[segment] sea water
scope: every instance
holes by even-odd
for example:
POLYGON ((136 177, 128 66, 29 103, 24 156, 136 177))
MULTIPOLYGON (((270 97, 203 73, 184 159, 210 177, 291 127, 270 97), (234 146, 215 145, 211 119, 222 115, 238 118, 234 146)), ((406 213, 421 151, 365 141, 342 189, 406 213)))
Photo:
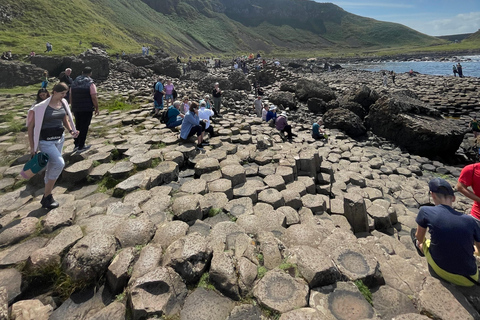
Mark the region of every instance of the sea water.
MULTIPOLYGON (((344 68, 351 69, 371 71, 380 71, 384 70, 393 71, 396 73, 402 73, 409 72, 411 69, 422 74, 435 75, 448 75, 453 76, 453 65, 458 63, 452 60, 450 61, 402 61, 368 62, 362 62, 342 65, 344 68)), ((463 75, 469 77, 480 77, 480 55, 476 55, 474 56, 464 56, 458 57, 461 64, 462 65, 463 75)))

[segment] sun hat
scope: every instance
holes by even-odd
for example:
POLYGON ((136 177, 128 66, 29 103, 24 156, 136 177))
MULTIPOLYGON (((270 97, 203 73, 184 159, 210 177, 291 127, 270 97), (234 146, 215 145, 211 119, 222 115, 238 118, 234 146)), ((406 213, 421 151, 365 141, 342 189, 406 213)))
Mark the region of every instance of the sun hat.
POLYGON ((435 178, 429 181, 429 190, 434 193, 438 193, 447 195, 454 196, 454 192, 451 186, 446 180, 439 178, 435 178))
POLYGON ((289 115, 286 113, 288 112, 284 111, 279 115, 286 117, 289 115))
POLYGON ((274 105, 271 105, 269 108, 269 110, 275 110, 278 108, 274 105))

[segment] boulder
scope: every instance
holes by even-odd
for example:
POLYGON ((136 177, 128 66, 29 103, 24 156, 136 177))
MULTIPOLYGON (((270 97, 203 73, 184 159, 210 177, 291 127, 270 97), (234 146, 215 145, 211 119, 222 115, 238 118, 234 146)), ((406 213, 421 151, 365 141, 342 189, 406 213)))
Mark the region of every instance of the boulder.
POLYGON ((145 245, 151 240, 155 233, 156 228, 153 222, 148 219, 142 217, 138 218, 132 219, 127 219, 115 229, 115 236, 119 242, 122 248, 130 247, 138 245, 145 245))
POLYGON ((341 102, 340 105, 343 108, 349 110, 354 113, 361 119, 363 120, 367 114, 367 113, 364 107, 360 104, 356 102, 351 101, 347 101, 345 102, 341 102))
POLYGON ((175 59, 171 58, 165 58, 167 59, 157 60, 155 63, 151 68, 156 74, 164 75, 168 77, 175 78, 179 78, 181 75, 181 71, 175 59))
POLYGON ((227 319, 230 313, 235 306, 234 302, 227 298, 222 296, 214 291, 205 290, 204 288, 197 288, 186 298, 184 306, 180 313, 180 320, 189 320, 193 319, 198 320, 223 320, 227 319))
POLYGON ((51 76, 57 76, 61 73, 60 72, 64 71, 63 66, 63 57, 57 56, 36 55, 30 58, 31 63, 39 68, 46 70, 49 74, 51 76))
POLYGON ((275 72, 273 70, 269 69, 264 69, 262 70, 254 73, 256 82, 261 86, 265 86, 272 85, 276 80, 275 72))
POLYGON ((6 61, 0 60, 0 88, 9 88, 17 86, 25 86, 30 85, 37 84, 41 82, 43 78, 44 69, 31 64, 27 64, 15 61, 16 62, 6 61))
POLYGON ((116 251, 116 241, 113 236, 99 233, 95 233, 86 236, 74 245, 67 254, 63 262, 63 268, 68 275, 75 281, 90 281, 102 275, 106 270, 116 251))
POLYGON ((363 107, 367 110, 369 110, 369 107, 376 102, 379 98, 379 97, 378 93, 374 90, 373 90, 366 86, 364 86, 360 88, 354 93, 353 101, 360 104, 363 107))
POLYGON ((126 307, 125 307, 124 303, 116 301, 115 301, 104 308, 91 317, 87 318, 87 320, 124 320, 125 318, 126 307))
MULTIPOLYGON (((22 274, 14 268, 4 269, 0 270, 0 288, 6 288, 6 294, 8 303, 11 304, 22 292, 22 274)), ((1 295, 4 296, 4 294, 1 295)))
POLYGON ((444 119, 436 110, 420 101, 404 96, 384 96, 371 106, 368 118, 368 122, 373 133, 377 135, 390 140, 405 148, 411 153, 429 157, 454 155, 458 149, 463 140, 465 133, 453 120, 444 119))
POLYGON ((231 84, 231 88, 229 89, 236 90, 243 90, 250 91, 251 89, 251 85, 250 83, 243 72, 236 71, 231 73, 228 78, 231 84))
POLYGON ((213 90, 214 86, 214 85, 217 81, 221 90, 230 90, 232 86, 232 83, 226 78, 217 76, 209 75, 203 79, 198 82, 198 90, 211 94, 213 90))
POLYGON ((307 106, 310 111, 314 113, 318 113, 323 114, 327 111, 327 105, 324 100, 323 100, 319 98, 309 98, 307 102, 307 106))
MULTIPOLYGON (((11 319, 20 320, 48 320, 53 310, 52 306, 48 304, 44 305, 40 300, 35 299, 33 300, 25 300, 17 302, 12 305, 11 314, 11 319)), ((1 319, 7 319, 6 317, 1 319)))
POLYGON ((207 73, 208 71, 208 69, 204 62, 202 61, 195 60, 190 62, 190 69, 196 71, 201 71, 207 73))
POLYGON ((128 292, 132 313, 132 318, 135 320, 145 319, 154 316, 160 316, 164 315, 169 316, 179 313, 187 295, 187 289, 181 278, 172 268, 164 267, 157 267, 156 269, 135 280, 130 286, 128 292))
POLYGON ((366 129, 360 117, 351 111, 344 108, 337 108, 329 110, 325 113, 323 119, 325 127, 331 129, 338 129, 343 131, 347 134, 353 137, 363 136, 366 132, 366 129))
POLYGON ((136 66, 140 67, 144 67, 155 63, 155 59, 153 56, 149 55, 134 54, 124 55, 123 59, 136 66))
POLYGON ((284 109, 289 108, 290 110, 295 109, 296 109, 295 95, 293 93, 287 92, 275 92, 268 96, 269 102, 270 102, 278 106, 281 106, 283 110, 284 109))
POLYGON ((365 202, 362 196, 358 194, 346 194, 344 200, 344 214, 354 231, 354 233, 364 232, 368 232, 369 229, 366 206, 365 207, 365 202))
POLYGON ((311 98, 319 98, 326 102, 336 99, 336 95, 332 89, 322 82, 314 80, 308 79, 301 79, 297 82, 296 91, 296 95, 298 99, 302 101, 306 101, 311 98))

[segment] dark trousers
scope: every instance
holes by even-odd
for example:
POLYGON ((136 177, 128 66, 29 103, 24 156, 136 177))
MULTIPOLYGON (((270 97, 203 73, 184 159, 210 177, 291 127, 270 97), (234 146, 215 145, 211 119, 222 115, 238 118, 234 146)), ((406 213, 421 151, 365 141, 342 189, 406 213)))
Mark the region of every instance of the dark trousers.
POLYGON ((209 127, 205 129, 205 132, 210 133, 210 136, 213 137, 214 135, 214 131, 212 126, 210 125, 209 127))
POLYGON ((292 127, 290 125, 286 125, 283 130, 280 131, 282 132, 286 132, 287 134, 288 139, 292 139, 293 137, 292 131, 292 127))
POLYGON ((93 114, 93 112, 91 111, 87 111, 85 112, 74 112, 76 129, 80 131, 79 136, 75 139, 74 140, 74 145, 80 149, 82 149, 85 145, 86 138, 93 114))

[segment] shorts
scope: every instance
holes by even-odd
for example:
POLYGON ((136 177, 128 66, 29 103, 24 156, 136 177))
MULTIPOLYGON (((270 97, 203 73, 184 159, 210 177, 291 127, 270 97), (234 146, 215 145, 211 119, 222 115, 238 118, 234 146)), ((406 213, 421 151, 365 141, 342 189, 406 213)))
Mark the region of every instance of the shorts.
POLYGON ((164 99, 167 100, 173 100, 173 94, 166 94, 164 99))
MULTIPOLYGON (((461 286, 470 287, 475 284, 465 276, 451 273, 440 268, 435 262, 429 253, 429 249, 431 241, 430 239, 426 239, 423 244, 423 251, 427 259, 429 265, 435 272, 438 276, 447 281, 453 284, 461 286)), ((479 278, 478 268, 476 274, 469 276, 477 282, 479 278)))

